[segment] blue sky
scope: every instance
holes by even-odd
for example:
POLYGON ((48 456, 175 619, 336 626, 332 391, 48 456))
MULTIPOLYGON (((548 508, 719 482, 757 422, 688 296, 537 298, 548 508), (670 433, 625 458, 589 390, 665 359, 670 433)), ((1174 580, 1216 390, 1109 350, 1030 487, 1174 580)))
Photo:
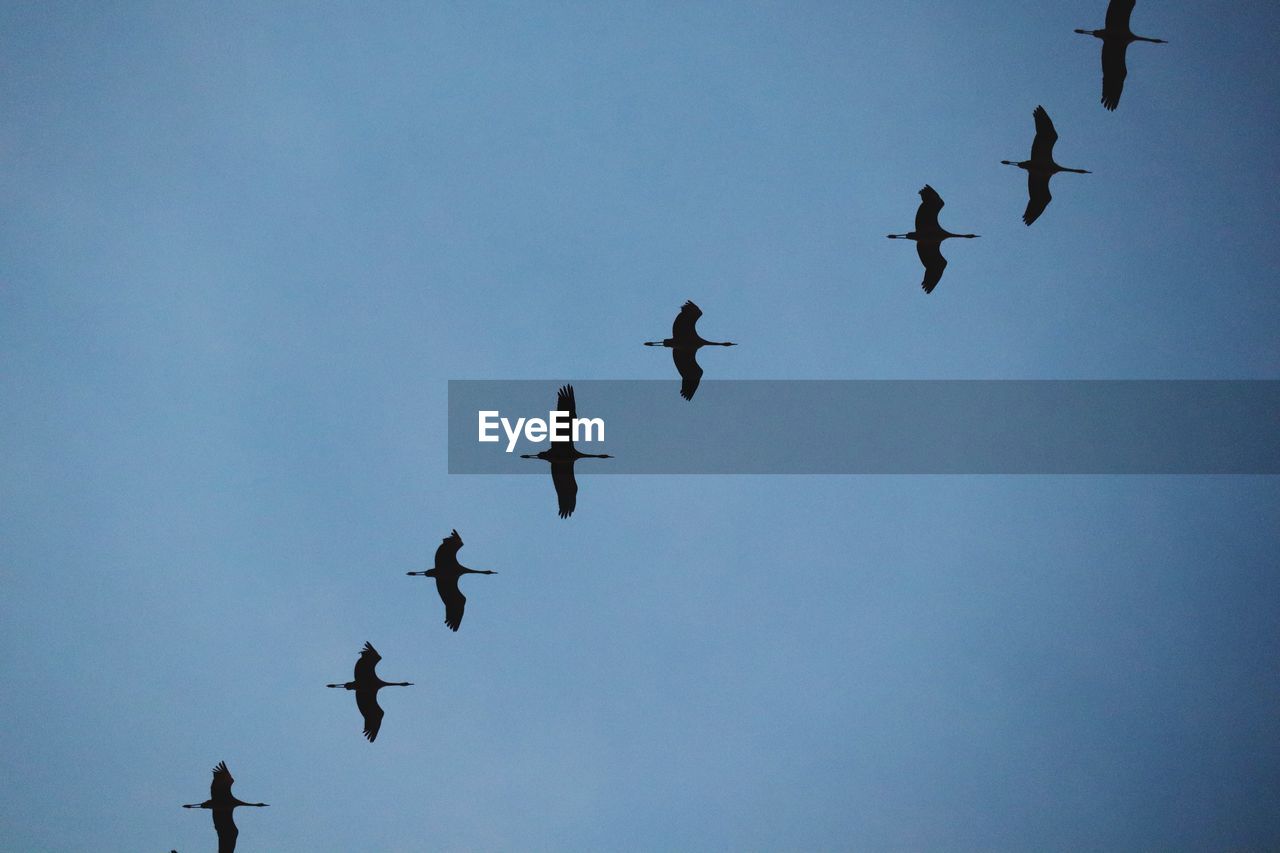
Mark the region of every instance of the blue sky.
POLYGON ((0 11, 0 199, 0 442, 0 622, 5 690, 0 754, 14 777, 0 806, 0 848, 31 851, 212 849, 209 817, 177 808, 206 796, 210 767, 226 759, 243 798, 273 805, 241 816, 241 850, 956 849, 1258 849, 1280 845, 1278 481, 1265 477, 585 477, 574 518, 557 520, 545 478, 445 475, 447 379, 541 379, 558 381, 673 377, 669 357, 638 344, 663 336, 685 298, 702 306, 704 335, 743 343, 702 359, 713 378, 1280 378, 1276 146, 1280 71, 1271 57, 1278 10, 1266 2, 1187 8, 1139 3, 1132 26, 1171 45, 1134 45, 1121 109, 1101 109, 1097 43, 1070 30, 1103 25, 1104 2, 937 4, 6 4, 0 11), (997 161, 1027 156, 1037 103, 1055 119, 1059 162, 1095 172, 1054 179, 1055 202, 1031 229, 1021 225, 1025 177, 997 161), (928 298, 913 248, 882 236, 909 229, 924 182, 946 198, 943 226, 984 236, 945 247, 952 265, 928 298), (431 586, 412 578, 452 527, 464 536, 463 563, 501 572, 463 582, 471 602, 460 634, 448 632, 431 586), (383 653, 382 676, 417 684, 387 695, 381 737, 365 744, 353 701, 322 686, 345 678, 366 639, 383 653))

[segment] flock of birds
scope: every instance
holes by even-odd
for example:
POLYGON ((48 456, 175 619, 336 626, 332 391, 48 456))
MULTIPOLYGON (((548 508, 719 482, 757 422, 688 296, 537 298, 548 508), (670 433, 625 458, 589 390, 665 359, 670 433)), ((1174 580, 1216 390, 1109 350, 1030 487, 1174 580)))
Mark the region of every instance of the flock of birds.
MULTIPOLYGON (((1130 28, 1130 19, 1136 0, 1111 0, 1107 10, 1105 28, 1095 30, 1077 29, 1073 32, 1096 37, 1103 42, 1101 57, 1103 76, 1101 104, 1112 112, 1118 107, 1127 73, 1126 54, 1128 47, 1134 40, 1167 45, 1165 40, 1134 35, 1130 28)), ((1050 179, 1060 172, 1090 174, 1087 170, 1064 167, 1053 161, 1053 149, 1058 138, 1054 124, 1043 106, 1037 106, 1033 113, 1036 131, 1029 159, 1020 161, 1002 160, 1002 164, 1014 166, 1027 171, 1029 200, 1022 218, 1028 227, 1039 218, 1052 199, 1049 187, 1050 179)), ((886 235, 891 239, 908 239, 916 242, 918 256, 925 270, 921 285, 926 293, 931 293, 940 281, 948 262, 941 253, 941 243, 948 238, 974 238, 980 235, 951 233, 939 225, 938 215, 944 205, 943 199, 931 186, 927 185, 918 192, 922 199, 915 217, 915 231, 886 235)))
MULTIPOLYGON (((1165 40, 1136 36, 1128 26, 1135 0, 1110 0, 1104 29, 1074 31, 1102 39, 1102 106, 1111 111, 1118 106, 1127 72, 1124 54, 1134 40, 1164 44, 1165 40)), ((1086 170, 1062 167, 1053 160, 1053 149, 1058 137, 1052 121, 1042 105, 1034 110, 1036 131, 1029 160, 1001 162, 1027 171, 1029 200, 1022 218, 1028 227, 1040 217, 1051 200, 1049 181, 1058 172, 1089 174, 1086 170)), ((914 240, 925 271, 922 288, 930 294, 940 280, 947 264, 939 249, 943 241, 950 238, 976 238, 976 234, 953 234, 937 223, 944 199, 929 184, 919 191, 921 198, 913 232, 887 235, 892 239, 914 240)), ((681 380, 680 396, 691 401, 704 374, 695 357, 703 346, 736 346, 733 342, 705 341, 695 327, 703 312, 691 301, 686 302, 674 320, 671 337, 644 344, 669 348, 681 380)), ((433 577, 445 612, 444 624, 455 633, 460 628, 467 599, 459 588, 459 579, 466 574, 497 574, 491 570, 474 570, 461 565, 457 557, 464 541, 455 529, 436 550, 433 569, 407 572, 409 576, 433 577)), ((325 685, 354 692, 366 740, 375 742, 385 714, 378 702, 378 693, 383 687, 412 686, 411 682, 384 682, 375 671, 382 655, 367 641, 355 664, 352 681, 325 685)), ((211 810, 220 853, 233 853, 239 833, 232 816, 236 807, 264 807, 269 804, 243 802, 230 793, 234 780, 224 761, 214 768, 209 800, 182 807, 211 810)), ((574 463, 583 458, 612 458, 607 454, 583 454, 570 440, 552 442, 549 449, 522 457, 549 462, 560 518, 569 518, 576 506, 578 488, 574 474, 574 463)), ((556 410, 568 412, 571 419, 578 417, 573 387, 567 384, 558 390, 556 410)))

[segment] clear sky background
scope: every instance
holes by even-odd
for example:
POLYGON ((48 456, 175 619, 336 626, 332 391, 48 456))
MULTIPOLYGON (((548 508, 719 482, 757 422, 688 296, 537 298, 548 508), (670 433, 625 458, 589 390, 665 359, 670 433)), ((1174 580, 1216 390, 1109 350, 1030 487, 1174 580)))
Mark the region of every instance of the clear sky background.
POLYGON ((177 807, 207 797, 210 767, 226 759, 241 797, 273 806, 240 812, 241 850, 958 849, 1256 849, 1280 847, 1280 480, 1262 477, 582 477, 577 514, 561 522, 547 478, 446 476, 446 379, 547 379, 629 379, 675 377, 668 354, 639 346, 664 335, 684 299, 703 307, 702 334, 743 343, 702 357, 708 378, 1280 378, 1277 7, 1272 1, 1137 5, 1134 30, 1172 43, 1134 46, 1120 110, 1100 107, 1099 43, 1070 31, 1103 26, 1105 3, 936 3, 4 4, 0 9, 0 584, 0 759, 10 775, 0 802, 0 849, 19 851, 213 850, 210 816, 177 807), (1059 130, 1057 160, 1095 173, 1054 179, 1055 202, 1031 229, 1021 225, 1026 177, 997 161, 1028 156, 1036 104, 1047 107, 1059 130), (927 298, 913 246, 883 236, 909 229, 924 182, 944 196, 943 226, 984 237, 946 244, 951 267, 927 298), (501 573, 464 581, 470 604, 460 634, 448 632, 431 582, 409 578, 454 526, 464 536, 463 563, 501 573), (366 639, 382 652, 381 675, 417 685, 383 692, 386 720, 376 744, 365 743, 352 696, 322 686, 346 679, 366 639))

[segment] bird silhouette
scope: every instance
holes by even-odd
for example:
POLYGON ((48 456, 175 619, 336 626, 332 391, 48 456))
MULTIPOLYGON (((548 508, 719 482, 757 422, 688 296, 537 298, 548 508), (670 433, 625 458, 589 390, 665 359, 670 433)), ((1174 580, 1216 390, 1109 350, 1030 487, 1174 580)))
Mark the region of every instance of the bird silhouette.
POLYGON ((980 236, 975 234, 954 234, 940 227, 937 217, 944 204, 943 200, 930 185, 926 185, 918 192, 922 200, 915 217, 916 230, 902 234, 886 235, 891 239, 907 239, 916 241, 918 255, 925 268, 925 274, 921 286, 926 293, 931 293, 939 282, 947 265, 947 261, 940 252, 941 241, 950 238, 974 238, 980 236))
POLYGON ((198 804, 183 804, 184 808, 198 808, 211 810, 213 824, 218 837, 218 853, 231 853, 235 850, 238 834, 238 830, 233 819, 233 810, 238 806, 267 807, 267 803, 250 803, 241 801, 230 793, 234 780, 225 763, 221 762, 212 770, 213 778, 210 790, 210 799, 198 804))
POLYGON ((491 575, 497 572, 489 570, 475 570, 461 566, 456 555, 464 543, 455 528, 450 536, 443 539, 435 554, 434 566, 431 570, 406 572, 411 576, 435 577, 437 591, 445 607, 445 624, 454 631, 458 630, 463 617, 466 599, 458 587, 459 578, 464 574, 475 573, 491 575))
POLYGON ((338 684, 326 684, 330 688, 342 688, 355 691, 357 706, 364 720, 364 736, 372 743, 376 738, 385 714, 377 702, 377 694, 380 689, 387 686, 412 686, 411 682, 384 682, 376 673, 376 666, 382 657, 371 644, 367 641, 354 668, 354 681, 338 684))
POLYGON ((1043 106, 1037 106, 1033 113, 1037 132, 1032 142, 1031 159, 1020 161, 1001 160, 1002 164, 1017 166, 1027 171, 1029 201, 1022 217, 1025 224, 1029 226, 1043 213, 1052 198, 1049 187, 1051 177, 1058 172, 1071 172, 1083 174, 1091 174, 1087 170, 1062 167, 1053 160, 1052 153, 1058 137, 1052 121, 1043 106))
MULTIPOLYGON (((553 484, 558 498, 559 516, 564 519, 570 517, 576 507, 576 499, 578 488, 574 474, 574 463, 580 458, 614 458, 608 454, 590 454, 577 451, 571 439, 562 441, 553 441, 550 448, 535 454, 522 454, 522 458, 529 459, 535 458, 550 462, 553 484)), ((573 385, 565 385, 558 390, 556 410, 568 412, 571 421, 577 417, 573 385)))
POLYGON ((696 332, 696 323, 703 313, 693 301, 686 301, 674 321, 672 329, 672 337, 659 341, 644 342, 646 346, 664 346, 672 349, 674 365, 682 378, 680 395, 686 400, 691 400, 698 387, 703 371, 696 361, 697 350, 704 346, 737 346, 732 342, 718 342, 705 340, 696 332))
POLYGON ((1158 44, 1168 44, 1166 40, 1137 36, 1130 29, 1130 19, 1136 0, 1111 0, 1107 9, 1105 27, 1097 30, 1075 29, 1075 33, 1090 35, 1102 40, 1101 60, 1103 75, 1101 103, 1108 111, 1114 111, 1119 103, 1127 74, 1126 53, 1130 43, 1140 41, 1158 44))

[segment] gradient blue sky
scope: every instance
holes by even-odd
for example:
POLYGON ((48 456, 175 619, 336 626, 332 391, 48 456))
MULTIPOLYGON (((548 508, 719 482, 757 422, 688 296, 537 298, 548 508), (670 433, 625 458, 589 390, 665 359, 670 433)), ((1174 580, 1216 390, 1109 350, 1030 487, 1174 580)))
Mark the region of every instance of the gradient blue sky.
POLYGON ((18 851, 212 850, 210 818, 177 807, 206 797, 210 767, 225 758, 244 798, 273 804, 240 816, 241 849, 326 851, 692 849, 1259 849, 1280 847, 1280 480, 1258 477, 583 477, 578 514, 560 522, 545 478, 446 476, 447 378, 672 378, 670 358, 638 344, 663 335, 685 298, 701 304, 703 334, 744 343, 702 359, 715 378, 1280 378, 1277 199, 1280 80, 1275 3, 1138 4, 1133 28, 1172 44, 1134 46, 1120 111, 1101 109, 1097 43, 1070 30, 1103 25, 1105 1, 1059 3, 11 4, 0 5, 0 395, 0 638, 3 642, 1 849, 18 851), (1059 161, 1096 174, 1055 178, 1055 202, 1030 230, 1021 224, 1025 177, 997 161, 1027 156, 1037 103, 1057 122, 1059 161), (944 196, 943 225, 985 236, 946 247, 951 265, 936 293, 923 296, 915 251, 882 235, 908 229, 924 182, 944 196), (430 584, 410 578, 453 526, 466 539, 463 562, 502 574, 469 579, 467 622, 452 635, 430 584), (322 684, 345 679, 366 639, 383 653, 382 675, 418 685, 386 694, 378 742, 365 744, 353 701, 322 684))

